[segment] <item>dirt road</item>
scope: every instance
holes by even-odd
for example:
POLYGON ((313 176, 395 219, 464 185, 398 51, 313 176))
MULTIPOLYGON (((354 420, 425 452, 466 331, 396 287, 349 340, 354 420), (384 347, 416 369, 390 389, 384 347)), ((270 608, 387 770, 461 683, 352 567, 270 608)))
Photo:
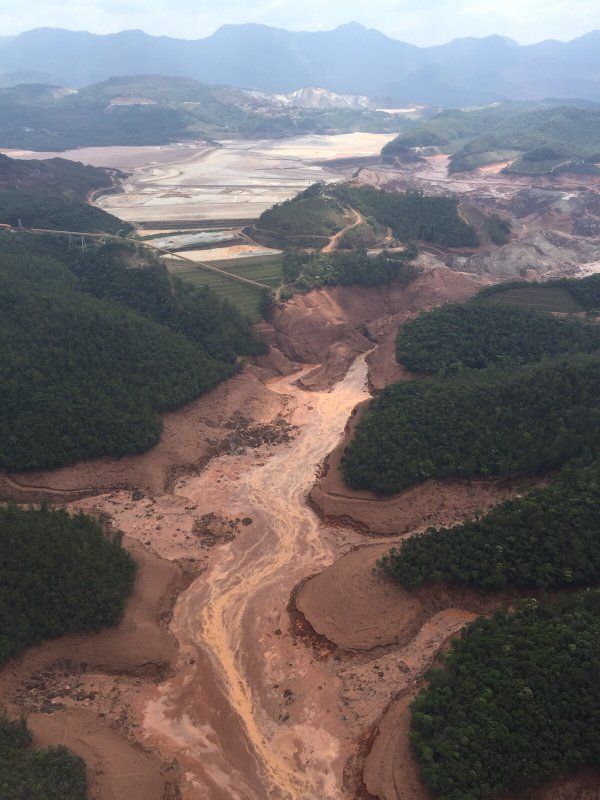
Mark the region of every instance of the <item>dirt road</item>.
POLYGON ((349 211, 354 215, 354 221, 345 227, 331 238, 327 245, 322 250, 323 253, 331 252, 337 249, 340 240, 346 233, 363 223, 363 216, 355 208, 350 208, 349 211))

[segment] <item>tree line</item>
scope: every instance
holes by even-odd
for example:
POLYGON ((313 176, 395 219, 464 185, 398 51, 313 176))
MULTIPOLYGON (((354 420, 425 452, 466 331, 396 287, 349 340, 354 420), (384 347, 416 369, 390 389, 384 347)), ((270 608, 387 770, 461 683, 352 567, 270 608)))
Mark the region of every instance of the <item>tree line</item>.
POLYGON ((63 261, 56 260, 57 245, 50 243, 48 255, 41 255, 44 245, 36 239, 30 256, 25 238, 13 235, 0 254, 0 465, 10 470, 54 467, 91 457, 141 452, 157 443, 162 428, 159 413, 183 406, 235 373, 238 354, 264 351, 264 345, 253 336, 249 321, 230 305, 221 301, 208 289, 197 289, 172 281, 162 265, 129 265, 130 251, 116 252, 110 247, 82 255, 64 248, 63 261), (6 252, 14 241, 15 253, 6 252))
POLYGON ((341 460, 343 478, 350 487, 388 494, 398 492, 426 479, 470 478, 524 473, 529 474, 559 467, 588 448, 595 451, 600 443, 600 355, 577 354, 572 356, 506 369, 492 367, 482 370, 464 370, 450 380, 443 377, 397 383, 385 388, 367 408, 341 460))
POLYGON ((507 367, 578 352, 591 352, 600 349, 600 326, 509 306, 471 302, 464 304, 449 304, 423 314, 402 326, 397 336, 396 351, 398 361, 412 371, 419 373, 451 373, 461 369, 482 369, 489 366, 503 364, 507 367))
POLYGON ((413 704, 411 740, 421 765, 422 777, 439 800, 482 800, 510 790, 518 793, 576 769, 600 765, 600 591, 591 591, 544 606, 529 600, 517 613, 499 612, 491 618, 480 618, 464 630, 443 659, 443 667, 428 672, 429 685, 420 692, 413 704))
POLYGON ((565 468, 548 486, 531 491, 526 496, 506 501, 489 511, 452 528, 430 528, 424 533, 411 537, 380 560, 379 567, 383 573, 409 588, 416 588, 424 584, 446 582, 498 590, 506 587, 545 588, 577 586, 594 586, 600 584, 600 539, 598 525, 598 509, 600 505, 600 461, 592 460, 590 464, 584 459, 565 468))

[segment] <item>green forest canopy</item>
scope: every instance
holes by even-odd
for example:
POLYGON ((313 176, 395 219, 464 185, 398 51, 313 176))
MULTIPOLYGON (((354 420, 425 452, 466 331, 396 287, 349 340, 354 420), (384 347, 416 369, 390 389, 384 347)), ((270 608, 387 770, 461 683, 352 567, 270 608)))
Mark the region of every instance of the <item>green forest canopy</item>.
POLYGON ((425 313, 402 326, 398 334, 396 348, 398 361, 412 371, 420 373, 444 373, 466 368, 480 369, 497 364, 515 365, 571 353, 600 350, 600 326, 575 320, 554 317, 550 315, 509 306, 471 301, 465 304, 449 304, 425 313))
POLYGON ((422 777, 438 800, 484 800, 507 790, 521 791, 585 766, 600 766, 600 592, 593 591, 540 608, 532 601, 515 614, 499 613, 490 619, 481 618, 466 628, 444 659, 444 668, 429 672, 429 686, 421 691, 412 705, 412 742, 420 762, 422 777))
POLYGON ((287 251, 283 262, 284 282, 294 290, 307 291, 333 285, 356 285, 371 286, 396 281, 403 285, 410 283, 420 271, 412 262, 417 254, 416 247, 407 247, 405 252, 399 253, 383 252, 375 256, 369 256, 365 250, 343 251, 307 255, 299 251, 287 251))
POLYGON ((10 470, 54 467, 85 458, 141 452, 157 443, 161 428, 159 413, 185 405, 235 372, 236 355, 263 352, 265 346, 254 337, 248 320, 230 305, 218 300, 210 290, 191 287, 172 279, 161 264, 150 262, 133 269, 136 253, 125 246, 108 246, 82 254, 50 239, 6 234, 0 238, 0 379, 3 391, 0 397, 0 465, 10 470))
POLYGON ((405 243, 421 241, 451 247, 475 247, 480 243, 475 229, 460 216, 456 196, 427 195, 419 191, 391 192, 368 186, 354 186, 348 183, 329 185, 317 183, 295 197, 275 206, 262 214, 255 230, 272 244, 277 244, 282 247, 323 247, 331 236, 345 228, 350 220, 344 209, 354 208, 375 226, 389 227, 397 239, 405 243))
POLYGON ((371 217, 380 223, 391 228, 396 238, 403 242, 420 241, 450 247, 477 247, 479 240, 475 229, 460 216, 457 197, 450 195, 427 195, 418 191, 390 192, 369 186, 354 186, 350 184, 337 184, 332 190, 337 198, 345 205, 356 209, 367 217, 371 217))
POLYGON ((64 634, 96 631, 103 627, 115 625, 120 621, 126 600, 133 586, 135 563, 130 555, 122 548, 120 535, 105 531, 96 520, 82 513, 70 517, 65 510, 22 509, 12 506, 0 506, 0 664, 33 645, 64 634))
POLYGON ((399 134, 397 138, 385 146, 382 152, 383 157, 389 159, 404 155, 407 148, 423 148, 434 147, 452 155, 450 171, 471 170, 483 165, 524 155, 512 169, 516 171, 549 172, 566 159, 577 160, 591 165, 600 161, 600 111, 574 105, 563 105, 550 101, 539 103, 499 103, 481 108, 467 109, 449 109, 399 134))
POLYGON ((59 158, 43 160, 12 159, 0 153, 0 223, 16 226, 48 228, 82 232, 126 233, 132 230, 130 225, 87 202, 88 194, 93 190, 112 186, 111 177, 106 170, 59 158))
POLYGON ((82 759, 74 755, 64 747, 51 747, 38 750, 32 748, 32 737, 23 720, 15 721, 9 719, 0 709, 0 790, 3 800, 87 800, 85 764, 82 759))
POLYGON ((535 489, 525 496, 507 501, 485 514, 451 528, 430 529, 403 542, 399 549, 394 548, 378 563, 383 572, 409 588, 416 588, 425 583, 448 582, 492 589, 511 587, 543 588, 577 586, 597 586, 600 582, 600 541, 598 515, 600 504, 600 461, 574 464, 566 468, 547 487, 535 489))
POLYGON ((429 478, 443 479, 531 473, 559 467, 588 448, 595 450, 600 443, 600 355, 578 355, 507 369, 465 370, 452 379, 436 378, 396 383, 385 388, 369 405, 342 457, 341 468, 344 479, 351 488, 368 489, 384 494, 393 494, 429 478))

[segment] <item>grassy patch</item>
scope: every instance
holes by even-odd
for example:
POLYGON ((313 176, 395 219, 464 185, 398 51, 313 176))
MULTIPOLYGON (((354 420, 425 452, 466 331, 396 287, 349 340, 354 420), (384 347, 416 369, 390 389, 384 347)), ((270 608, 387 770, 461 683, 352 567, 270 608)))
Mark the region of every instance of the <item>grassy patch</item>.
MULTIPOLYGON (((244 284, 204 268, 200 265, 195 269, 190 264, 190 268, 177 273, 182 280, 196 286, 208 286, 222 299, 228 300, 253 319, 260 319, 259 306, 261 292, 260 288, 244 284)), ((210 261, 211 265, 242 277, 262 283, 275 288, 281 283, 282 269, 282 255, 268 255, 267 256, 247 257, 218 261, 210 261)))
POLYGON ((582 307, 568 291, 559 287, 531 286, 525 286, 521 288, 510 288, 491 296, 488 302, 515 306, 530 310, 549 312, 576 313, 583 311, 582 307))

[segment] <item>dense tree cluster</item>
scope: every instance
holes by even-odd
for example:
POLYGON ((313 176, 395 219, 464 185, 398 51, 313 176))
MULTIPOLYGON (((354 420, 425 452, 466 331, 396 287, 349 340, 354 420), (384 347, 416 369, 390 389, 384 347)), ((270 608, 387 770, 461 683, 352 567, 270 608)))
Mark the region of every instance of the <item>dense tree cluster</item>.
POLYGON ((369 256, 365 250, 341 251, 309 255, 296 251, 287 252, 283 260, 284 279, 293 289, 305 292, 326 286, 343 285, 355 285, 372 286, 396 280, 403 284, 407 284, 415 278, 419 270, 412 262, 417 254, 416 247, 410 246, 402 253, 383 252, 376 256, 369 256))
POLYGON ((512 227, 510 221, 496 214, 492 214, 484 223, 484 230, 491 239, 494 244, 501 245, 506 244, 509 240, 512 227))
POLYGON ((338 200, 333 197, 323 183, 315 183, 295 197, 276 205, 262 213, 256 225, 257 233, 266 235, 270 242, 284 247, 323 247, 331 236, 344 228, 347 222, 344 210, 338 200))
POLYGON ((83 200, 66 197, 60 194, 53 195, 45 191, 7 190, 0 190, 0 222, 14 226, 19 226, 79 232, 104 232, 114 234, 128 230, 129 226, 101 209, 91 205, 83 200))
POLYGON ((97 521, 83 514, 69 516, 65 510, 25 509, 9 506, 0 508, 0 663, 41 641, 69 633, 92 631, 118 623, 133 584, 136 563, 122 547, 119 535, 104 531, 97 521))
POLYGON ((532 601, 514 615, 502 612, 489 619, 481 618, 466 628, 461 639, 455 641, 445 659, 445 668, 429 672, 429 685, 414 700, 411 738, 419 759, 424 780, 439 800, 477 800, 493 797, 506 790, 520 791, 584 766, 600 766, 600 593, 594 591, 564 600, 559 604, 539 608, 532 601))
POLYGON ((515 365, 577 352, 591 352, 600 349, 600 326, 509 306, 471 302, 466 304, 447 305, 423 314, 401 328, 396 343, 397 359, 410 370, 421 373, 449 372, 464 368, 480 369, 496 364, 515 365))
POLYGON ((171 276, 162 262, 151 258, 146 251, 142 257, 133 249, 124 244, 114 243, 82 253, 75 249, 70 251, 69 264, 72 271, 79 277, 81 290, 101 299, 118 302, 182 335, 200 345, 213 357, 231 361, 238 355, 249 355, 264 352, 265 348, 253 333, 250 321, 232 304, 222 300, 206 287, 197 287, 171 276))
POLYGON ((459 215, 457 197, 426 195, 420 191, 390 192, 367 186, 353 186, 349 184, 338 184, 331 189, 344 205, 355 208, 367 217, 371 217, 380 223, 391 228, 396 238, 403 242, 420 241, 451 247, 475 247, 480 243, 475 229, 459 215))
POLYGON ((43 160, 24 160, 12 159, 0 154, 0 222, 15 226, 34 227, 87 232, 125 233, 131 230, 131 226, 102 210, 86 202, 90 190, 111 186, 111 177, 105 170, 58 158, 43 160))
POLYGON ((594 274, 584 278, 562 278, 541 282, 513 281, 486 287, 479 292, 478 299, 501 299, 502 294, 510 290, 524 290, 562 289, 572 296, 581 309, 590 312, 600 311, 600 274, 594 274))
POLYGON ((381 569, 389 576, 410 588, 418 587, 425 583, 445 581, 493 589, 510 586, 527 587, 587 586, 600 584, 600 537, 598 514, 600 503, 600 461, 589 464, 577 464, 564 469, 559 477, 546 487, 534 490, 525 496, 501 504, 485 515, 451 528, 432 529, 407 539, 399 549, 394 548, 380 562, 381 569))
POLYGON ((51 747, 36 751, 32 746, 32 737, 23 720, 12 721, 0 710, 0 796, 5 800, 86 800, 86 775, 84 761, 63 747, 51 747))
POLYGON ((439 479, 529 473, 559 467, 588 447, 596 449, 600 443, 600 356, 579 354, 512 369, 465 370, 450 381, 442 378, 396 383, 386 388, 372 402, 361 419, 341 461, 342 476, 351 487, 389 494, 401 491, 418 482, 431 478, 439 479))
POLYGON ((67 250, 64 263, 40 254, 43 248, 38 238, 12 235, 4 248, 15 247, 15 254, 0 254, 0 465, 11 470, 53 467, 89 457, 140 452, 157 443, 161 428, 159 412, 181 407, 234 373, 236 353, 260 352, 265 347, 253 337, 248 321, 228 304, 221 302, 209 291, 173 283, 161 265, 133 268, 110 248, 82 256, 67 250), (35 238, 35 255, 27 256, 26 238, 35 238))

